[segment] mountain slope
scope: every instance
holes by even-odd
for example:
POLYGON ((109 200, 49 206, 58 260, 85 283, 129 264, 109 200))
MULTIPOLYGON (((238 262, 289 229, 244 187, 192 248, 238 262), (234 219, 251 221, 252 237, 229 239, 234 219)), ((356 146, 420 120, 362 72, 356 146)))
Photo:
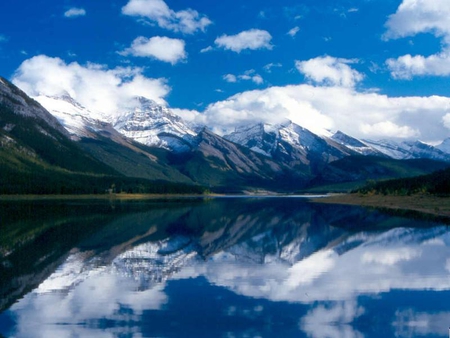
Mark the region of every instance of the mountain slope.
POLYGON ((319 136, 300 126, 289 121, 284 124, 278 125, 259 124, 237 128, 235 132, 225 136, 225 138, 239 144, 270 157, 275 161, 297 170, 303 171, 308 174, 314 174, 321 170, 326 164, 335 160, 357 153, 350 149, 329 138, 319 136))
POLYGON ((390 180, 370 184, 358 190, 360 193, 375 193, 389 195, 409 195, 417 193, 426 193, 435 195, 446 196, 450 196, 450 168, 449 168, 426 175, 418 176, 411 178, 406 178, 390 180))
POLYGON ((216 186, 220 191, 237 192, 243 189, 254 187, 268 188, 277 190, 295 186, 303 186, 310 177, 302 172, 297 172, 286 166, 278 163, 269 157, 254 152, 247 148, 229 141, 205 129, 194 138, 194 146, 192 151, 184 154, 172 155, 172 164, 178 167, 180 171, 195 181, 204 185, 212 187, 216 186))
MULTIPOLYGON (((166 181, 176 181, 184 183, 191 183, 191 181, 174 170, 170 171, 166 165, 159 168, 157 164, 153 169, 158 175, 144 177, 159 181, 153 181, 145 180, 131 172, 128 178, 121 171, 122 166, 132 166, 123 156, 112 156, 109 162, 116 162, 123 165, 118 165, 114 168, 108 164, 105 158, 97 157, 94 151, 86 151, 89 147, 72 141, 69 134, 53 115, 48 112, 39 104, 6 80, 0 78, 0 193, 7 194, 27 193, 40 194, 71 193, 103 193, 107 190, 141 192, 201 192, 202 188, 171 183, 166 181), (166 170, 169 174, 161 174, 166 170), (180 179, 174 179, 178 175, 180 179)), ((92 130, 90 136, 109 135, 108 140, 120 140, 114 145, 115 151, 120 152, 119 141, 125 146, 121 148, 133 149, 132 143, 127 141, 115 131, 107 129, 109 125, 95 122, 95 126, 92 130)), ((144 149, 134 155, 154 161, 153 155, 147 154, 144 149)))
POLYGON ((26 156, 35 161, 40 161, 59 168, 74 172, 86 172, 108 174, 115 174, 115 171, 87 154, 79 147, 69 139, 69 134, 53 115, 49 113, 37 102, 31 99, 24 93, 4 79, 0 77, 0 137, 2 144, 7 145, 9 153, 22 154, 18 157, 26 156))
POLYGON ((389 158, 377 156, 360 156, 350 156, 331 163, 309 183, 310 187, 315 187, 316 189, 321 186, 326 186, 326 189, 339 189, 349 190, 366 184, 368 180, 383 180, 395 178, 412 177, 431 173, 448 167, 449 163, 427 159, 396 160, 389 158))
POLYGON ((390 140, 373 141, 371 140, 363 140, 364 143, 377 150, 392 158, 397 159, 413 159, 424 158, 436 160, 441 161, 450 162, 450 154, 446 153, 440 149, 436 147, 426 144, 420 141, 413 141, 397 142, 390 140))
POLYGON ((331 139, 348 148, 362 155, 377 156, 388 156, 380 151, 373 148, 373 147, 369 146, 361 141, 346 134, 340 131, 338 131, 330 137, 331 139))

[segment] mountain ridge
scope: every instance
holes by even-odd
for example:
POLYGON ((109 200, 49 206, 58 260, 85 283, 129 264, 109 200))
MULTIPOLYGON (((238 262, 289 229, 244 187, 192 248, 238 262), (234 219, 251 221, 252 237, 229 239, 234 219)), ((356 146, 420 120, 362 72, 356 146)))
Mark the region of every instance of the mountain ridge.
MULTIPOLYGON (((258 190, 293 192, 324 182, 332 184, 363 177, 366 174, 351 170, 343 171, 333 163, 345 162, 347 167, 360 165, 361 161, 358 156, 375 156, 374 160, 369 160, 372 172, 383 171, 383 161, 402 154, 404 158, 432 158, 450 163, 450 155, 434 147, 418 142, 371 142, 356 139, 340 131, 329 135, 318 135, 288 120, 279 125, 257 124, 238 128, 229 135, 219 136, 206 127, 193 129, 171 110, 143 97, 137 97, 123 110, 106 114, 90 111, 67 94, 57 97, 38 96, 35 101, 5 79, 0 77, 0 139, 3 171, 12 177, 24 174, 32 181, 33 170, 46 177, 45 168, 57 171, 59 191, 78 191, 74 188, 68 189, 63 181, 75 173, 100 177, 109 177, 106 187, 112 184, 112 177, 121 182, 119 191, 149 191, 135 186, 149 185, 147 180, 202 186, 220 192, 238 192, 258 190), (391 152, 398 151, 392 156, 387 155, 389 146, 391 152)), ((396 178, 411 167, 405 162, 398 163, 390 162, 389 166, 403 167, 389 172, 391 176, 375 178, 396 178)), ((432 168, 445 166, 433 165, 418 174, 430 173, 432 168)), ((87 175, 75 181, 85 182, 87 175)), ((17 178, 17 185, 23 178, 17 178)), ((106 190, 97 187, 96 191, 106 190)), ((43 182, 40 187, 44 190, 43 182)))

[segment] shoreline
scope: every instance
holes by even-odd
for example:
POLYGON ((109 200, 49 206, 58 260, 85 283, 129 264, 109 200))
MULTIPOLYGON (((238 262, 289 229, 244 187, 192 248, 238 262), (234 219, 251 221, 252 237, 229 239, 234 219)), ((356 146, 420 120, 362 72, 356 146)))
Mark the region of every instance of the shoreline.
POLYGON ((365 207, 382 208, 400 211, 413 211, 440 217, 450 218, 450 197, 439 197, 431 195, 421 194, 408 196, 376 195, 364 195, 355 193, 353 194, 341 194, 331 195, 325 198, 311 198, 311 202, 320 203, 333 204, 356 205, 365 207))
POLYGON ((87 194, 73 195, 74 194, 63 195, 0 195, 0 201, 53 201, 63 200, 67 201, 74 200, 142 200, 161 199, 184 198, 194 198, 213 197, 218 195, 210 194, 148 194, 120 194, 87 194))

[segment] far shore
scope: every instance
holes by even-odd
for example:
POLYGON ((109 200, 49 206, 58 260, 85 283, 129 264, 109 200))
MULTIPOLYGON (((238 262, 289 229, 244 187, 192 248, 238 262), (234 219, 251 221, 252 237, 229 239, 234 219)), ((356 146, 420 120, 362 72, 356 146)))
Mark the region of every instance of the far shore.
POLYGON ((142 194, 114 193, 112 194, 56 195, 0 195, 0 201, 11 202, 18 201, 69 201, 73 200, 126 201, 173 199, 209 198, 220 197, 234 197, 232 196, 249 197, 282 197, 303 196, 313 202, 318 203, 354 205, 369 207, 390 209, 404 211, 414 211, 450 219, 450 197, 441 197, 424 194, 413 195, 409 196, 371 195, 367 195, 355 193, 321 195, 299 194, 301 195, 277 194, 273 193, 269 194, 263 194, 247 193, 235 195, 208 193, 210 194, 142 194))
POLYGON ((350 194, 339 194, 331 195, 325 198, 311 198, 312 201, 320 203, 336 204, 355 205, 379 208, 385 208, 395 210, 409 210, 443 217, 450 218, 450 197, 441 197, 424 194, 420 194, 408 196, 374 195, 366 195, 355 193, 350 194))
POLYGON ((55 200, 55 201, 62 200, 137 200, 160 199, 187 198, 196 198, 214 196, 214 194, 138 194, 120 193, 114 194, 69 194, 65 195, 59 194, 38 195, 34 194, 26 195, 28 194, 20 195, 0 195, 0 201, 34 201, 32 200, 41 201, 46 200, 50 201, 55 200))

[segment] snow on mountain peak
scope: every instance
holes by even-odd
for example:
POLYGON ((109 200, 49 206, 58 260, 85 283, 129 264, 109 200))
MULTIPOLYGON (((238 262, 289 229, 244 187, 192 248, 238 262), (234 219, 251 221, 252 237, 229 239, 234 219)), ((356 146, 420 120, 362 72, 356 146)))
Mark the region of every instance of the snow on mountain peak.
POLYGON ((174 114, 170 109, 144 97, 136 97, 129 109, 127 109, 117 114, 115 118, 111 121, 115 129, 127 137, 134 139, 136 141, 149 146, 156 146, 176 151, 184 151, 189 150, 193 141, 193 137, 197 135, 183 120, 182 118, 174 114))
POLYGON ((87 137, 91 136, 92 131, 95 131, 100 123, 106 119, 100 113, 91 111, 83 106, 67 94, 60 96, 45 96, 43 95, 33 98, 37 101, 54 116, 55 116, 64 127, 71 135, 72 139, 76 140, 82 137, 87 137))

